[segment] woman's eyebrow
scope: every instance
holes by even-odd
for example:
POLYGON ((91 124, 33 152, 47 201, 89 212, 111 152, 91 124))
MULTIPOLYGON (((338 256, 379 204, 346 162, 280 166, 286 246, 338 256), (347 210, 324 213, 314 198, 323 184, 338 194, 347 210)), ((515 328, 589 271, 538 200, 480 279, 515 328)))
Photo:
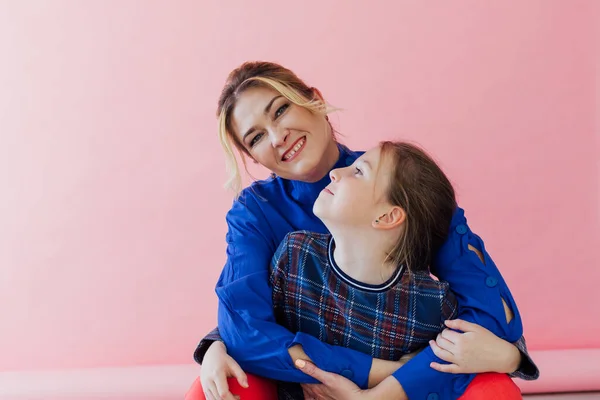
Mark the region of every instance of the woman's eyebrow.
POLYGON ((268 114, 269 113, 273 103, 279 98, 283 97, 282 95, 278 95, 271 99, 271 100, 267 105, 265 108, 264 113, 264 114, 268 114))

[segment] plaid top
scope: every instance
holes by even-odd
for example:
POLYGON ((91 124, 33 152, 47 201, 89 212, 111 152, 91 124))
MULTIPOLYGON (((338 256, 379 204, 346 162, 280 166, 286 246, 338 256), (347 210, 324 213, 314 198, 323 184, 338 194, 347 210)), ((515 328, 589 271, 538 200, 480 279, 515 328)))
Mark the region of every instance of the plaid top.
POLYGON ((336 264, 333 258, 334 241, 332 235, 299 231, 287 235, 278 248, 271 265, 270 280, 273 290, 273 303, 277 322, 293 332, 303 332, 311 335, 326 343, 350 348, 380 359, 397 360, 403 355, 424 347, 444 329, 443 321, 456 316, 456 300, 447 283, 438 281, 425 273, 412 273, 403 267, 399 268, 388 281, 380 285, 370 285, 356 281, 342 271, 336 264))

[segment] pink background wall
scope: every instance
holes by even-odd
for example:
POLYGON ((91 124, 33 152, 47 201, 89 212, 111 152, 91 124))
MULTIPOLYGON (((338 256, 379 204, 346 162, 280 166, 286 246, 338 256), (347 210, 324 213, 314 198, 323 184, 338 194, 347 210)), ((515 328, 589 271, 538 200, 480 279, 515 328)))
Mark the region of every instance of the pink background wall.
POLYGON ((12 370, 190 362, 195 342, 216 323, 216 300, 213 287, 224 261, 225 214, 232 199, 222 188, 224 163, 216 137, 215 104, 227 72, 248 58, 274 60, 289 66, 344 111, 333 118, 351 148, 364 149, 385 138, 412 138, 437 155, 454 181, 473 228, 483 236, 520 304, 531 349, 600 347, 597 288, 600 272, 597 251, 600 245, 600 145, 597 72, 599 7, 592 1, 527 0, 434 2, 396 1, 377 6, 341 1, 266 2, 168 1, 0 1, 0 355, 0 370, 12 370))

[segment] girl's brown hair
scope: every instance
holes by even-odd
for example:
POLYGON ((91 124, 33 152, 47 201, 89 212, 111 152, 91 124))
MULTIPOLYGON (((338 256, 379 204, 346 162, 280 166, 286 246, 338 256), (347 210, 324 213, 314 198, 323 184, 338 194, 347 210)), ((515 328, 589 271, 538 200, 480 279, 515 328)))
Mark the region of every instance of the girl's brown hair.
POLYGON ((404 229, 392 251, 388 255, 388 259, 393 261, 395 265, 404 265, 413 272, 428 271, 435 254, 447 238, 452 217, 457 206, 453 187, 449 180, 438 165, 424 150, 410 143, 385 141, 381 143, 381 157, 390 157, 394 166, 394 171, 390 179, 387 196, 390 203, 403 209, 406 214, 404 229))
POLYGON ((246 169, 246 156, 250 156, 247 150, 231 129, 231 114, 239 97, 245 90, 255 87, 266 87, 275 90, 290 101, 313 112, 325 115, 331 111, 316 89, 308 86, 290 70, 278 64, 269 62, 246 62, 231 72, 222 91, 218 103, 217 115, 219 122, 218 132, 220 141, 226 156, 226 163, 229 174, 229 178, 225 186, 233 190, 236 196, 240 193, 242 186, 240 172, 233 150, 234 146, 237 150, 246 169))

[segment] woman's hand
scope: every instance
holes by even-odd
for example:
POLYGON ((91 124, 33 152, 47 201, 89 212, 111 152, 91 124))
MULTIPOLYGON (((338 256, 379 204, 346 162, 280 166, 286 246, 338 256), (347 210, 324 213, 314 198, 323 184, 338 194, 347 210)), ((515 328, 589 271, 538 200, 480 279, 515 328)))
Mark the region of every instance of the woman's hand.
POLYGON ((407 400, 406 395, 397 380, 393 377, 389 377, 372 389, 366 390, 362 390, 351 381, 340 375, 323 371, 310 362, 302 360, 298 360, 295 365, 305 373, 320 381, 322 384, 302 384, 305 400, 372 400, 385 398, 386 399, 407 400))
POLYGON ((234 400, 238 396, 233 396, 229 390, 227 378, 231 377, 235 377, 243 388, 248 388, 247 377, 237 362, 227 354, 227 350, 223 342, 215 341, 207 350, 203 360, 200 376, 202 387, 207 400, 234 400))
POLYGON ((518 369, 521 359, 521 353, 514 345, 500 338, 481 326, 462 320, 458 319, 445 322, 448 328, 440 333, 435 341, 430 341, 430 345, 435 355, 451 364, 442 364, 434 362, 429 365, 434 369, 442 372, 455 373, 479 373, 488 372, 511 373, 518 369))
POLYGON ((340 375, 323 371, 310 362, 302 360, 297 360, 295 364, 302 372, 313 377, 321 382, 321 384, 302 384, 305 400, 311 400, 315 399, 322 400, 343 400, 366 399, 362 390, 351 381, 340 375))

